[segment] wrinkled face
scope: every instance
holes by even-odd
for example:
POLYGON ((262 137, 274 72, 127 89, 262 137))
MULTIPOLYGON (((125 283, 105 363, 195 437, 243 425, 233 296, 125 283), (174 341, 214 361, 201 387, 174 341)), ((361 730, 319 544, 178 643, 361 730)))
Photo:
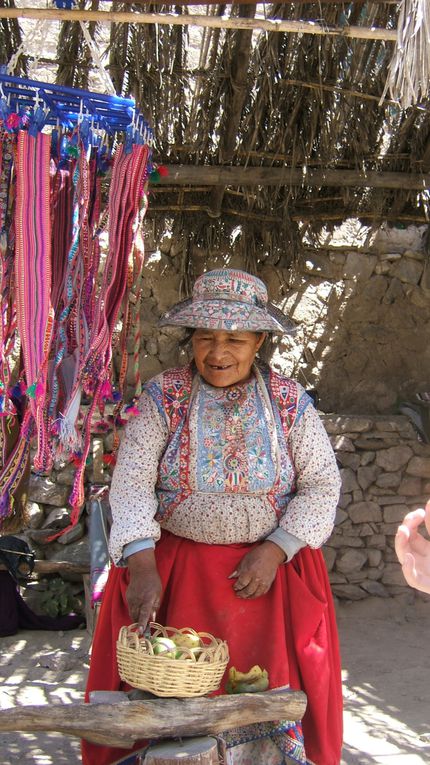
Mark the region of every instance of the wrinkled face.
POLYGON ((196 329, 193 334, 192 341, 194 360, 197 368, 202 377, 211 385, 218 387, 227 387, 245 381, 250 375, 252 363, 258 350, 261 346, 265 338, 265 333, 258 333, 247 331, 240 331, 230 332, 222 330, 216 330, 196 329))

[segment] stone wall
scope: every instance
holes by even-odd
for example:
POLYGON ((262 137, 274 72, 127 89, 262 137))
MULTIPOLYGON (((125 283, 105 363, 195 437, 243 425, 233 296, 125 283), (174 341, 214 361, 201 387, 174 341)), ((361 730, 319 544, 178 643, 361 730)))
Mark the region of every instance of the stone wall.
MULTIPOLYGON (((398 525, 406 513, 423 504, 430 495, 430 445, 420 442, 412 425, 405 416, 348 416, 323 414, 322 418, 336 454, 342 477, 342 488, 334 531, 323 549, 334 593, 340 599, 356 600, 370 595, 386 597, 398 594, 407 590, 394 550, 394 537, 398 525)), ((37 557, 89 565, 89 550, 87 529, 88 517, 85 509, 76 527, 56 540, 45 545, 44 540, 58 529, 65 528, 69 522, 67 500, 71 487, 73 472, 69 465, 59 465, 55 474, 49 477, 33 475, 30 483, 29 528, 26 533, 36 551, 37 557)), ((100 453, 102 443, 105 453, 109 452, 112 446, 112 434, 94 436, 94 454, 100 453)), ((98 484, 110 482, 110 466, 105 466, 102 473, 97 475, 98 484)), ((94 462, 87 467, 88 488, 94 484, 94 462)))
MULTIPOLYGON (((271 350, 269 356, 275 368, 319 392, 321 411, 341 413, 396 413, 398 400, 411 400, 417 392, 430 390, 430 265, 425 249, 425 227, 405 229, 382 229, 366 239, 358 222, 349 222, 342 234, 334 232, 323 241, 318 249, 308 247, 295 256, 288 267, 272 262, 269 254, 259 262, 258 273, 268 286, 270 298, 288 313, 297 323, 298 331, 294 338, 281 338, 271 350)), ((141 318, 143 349, 140 360, 141 376, 146 379, 183 359, 183 354, 178 346, 178 334, 171 330, 157 328, 157 321, 161 314, 179 299, 188 295, 193 279, 205 270, 225 266, 252 269, 237 241, 226 251, 189 248, 167 236, 154 244, 148 237, 141 318)), ((134 371, 130 371, 130 393, 134 371)))
POLYGON ((358 600, 370 595, 386 597, 404 592, 406 584, 394 550, 394 538, 399 524, 407 512, 424 505, 430 495, 430 445, 420 442, 408 418, 401 416, 322 416, 336 454, 342 478, 342 487, 334 531, 323 549, 334 594, 342 599, 358 600))

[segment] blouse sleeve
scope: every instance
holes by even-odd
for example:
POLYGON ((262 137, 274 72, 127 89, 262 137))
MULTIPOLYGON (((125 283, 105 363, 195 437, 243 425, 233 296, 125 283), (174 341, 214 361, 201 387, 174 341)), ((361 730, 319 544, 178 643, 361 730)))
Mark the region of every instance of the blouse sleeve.
POLYGON ((303 541, 311 547, 316 548, 322 546, 332 532, 341 485, 341 480, 334 453, 324 426, 313 405, 308 405, 299 420, 292 428, 289 438, 289 443, 296 472, 296 493, 289 502, 285 515, 280 520, 279 527, 303 541))
POLYGON ((122 556, 124 546, 137 539, 148 538, 158 540, 160 536, 160 526, 154 519, 158 506, 155 490, 159 461, 164 450, 168 436, 167 424, 153 400, 147 393, 143 393, 139 401, 139 414, 128 422, 119 450, 117 462, 113 475, 109 498, 112 512, 112 525, 110 533, 109 548, 112 559, 117 564, 123 563, 122 556))

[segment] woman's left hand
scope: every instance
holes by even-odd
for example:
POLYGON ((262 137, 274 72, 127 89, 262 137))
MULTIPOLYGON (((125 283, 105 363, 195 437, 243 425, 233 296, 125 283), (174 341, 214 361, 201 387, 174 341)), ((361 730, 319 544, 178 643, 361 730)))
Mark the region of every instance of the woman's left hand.
POLYGON ((239 598, 256 598, 268 592, 274 580, 279 565, 284 562, 286 557, 284 551, 276 544, 266 540, 244 555, 236 569, 229 577, 231 579, 235 578, 237 582, 232 586, 239 598))

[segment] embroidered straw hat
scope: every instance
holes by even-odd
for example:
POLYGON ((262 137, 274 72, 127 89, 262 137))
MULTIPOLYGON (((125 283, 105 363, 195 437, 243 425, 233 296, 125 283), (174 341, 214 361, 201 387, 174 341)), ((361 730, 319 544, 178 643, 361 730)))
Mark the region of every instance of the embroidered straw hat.
POLYGON ((221 269, 208 272, 198 277, 194 285, 192 297, 179 302, 160 318, 160 326, 170 325, 194 328, 202 328, 215 330, 293 333, 295 329, 294 323, 279 309, 268 301, 267 288, 260 279, 244 271, 229 269, 221 269))

